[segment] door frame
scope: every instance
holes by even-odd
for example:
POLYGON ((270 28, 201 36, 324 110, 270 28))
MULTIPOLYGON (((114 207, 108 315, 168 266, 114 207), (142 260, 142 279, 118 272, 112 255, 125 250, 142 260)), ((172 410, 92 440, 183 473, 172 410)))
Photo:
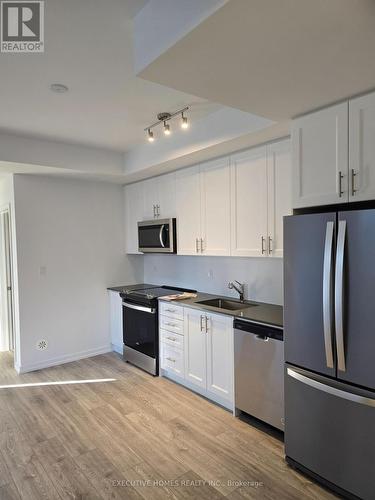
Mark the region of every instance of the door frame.
POLYGON ((8 339, 7 339, 9 351, 13 351, 16 357, 17 345, 15 331, 15 311, 14 306, 15 302, 14 297, 14 267, 13 252, 12 229, 12 216, 10 203, 0 206, 0 216, 2 220, 0 224, 0 229, 2 232, 2 249, 3 255, 1 258, 1 267, 4 267, 6 276, 5 281, 5 290, 1 290, 0 292, 5 292, 5 300, 2 299, 2 293, 0 293, 0 315, 6 317, 5 321, 0 325, 7 330, 8 339), (3 224, 4 220, 2 215, 7 215, 7 221, 6 225, 3 224))

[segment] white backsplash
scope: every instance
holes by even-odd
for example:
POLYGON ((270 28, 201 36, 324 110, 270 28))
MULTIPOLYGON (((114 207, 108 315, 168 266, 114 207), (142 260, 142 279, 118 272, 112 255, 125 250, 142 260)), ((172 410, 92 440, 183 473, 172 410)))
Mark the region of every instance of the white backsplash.
POLYGON ((245 298, 252 300, 283 305, 283 259, 273 258, 207 257, 165 255, 144 255, 144 283, 162 284, 193 288, 203 292, 238 297, 238 293, 227 288, 228 281, 237 280, 246 284, 245 291, 245 298))

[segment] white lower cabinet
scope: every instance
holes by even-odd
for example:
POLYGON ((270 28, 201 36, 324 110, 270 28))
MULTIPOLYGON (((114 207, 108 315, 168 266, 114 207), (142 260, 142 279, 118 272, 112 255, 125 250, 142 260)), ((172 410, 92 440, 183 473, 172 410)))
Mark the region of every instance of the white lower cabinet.
POLYGON ((176 322, 175 317, 165 316, 165 311, 172 308, 161 301, 159 322, 160 352, 160 361, 163 375, 173 378, 178 382, 214 401, 232 410, 233 406, 233 381, 234 363, 233 340, 233 318, 220 314, 214 314, 188 307, 172 306, 183 311, 183 320, 179 326, 178 331, 174 326, 169 330, 165 329, 168 322, 176 322))

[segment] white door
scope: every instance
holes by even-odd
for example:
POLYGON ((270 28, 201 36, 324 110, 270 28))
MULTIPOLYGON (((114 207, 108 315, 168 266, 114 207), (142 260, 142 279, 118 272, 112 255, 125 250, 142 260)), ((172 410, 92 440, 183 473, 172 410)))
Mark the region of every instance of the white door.
POLYGON ((230 176, 229 159, 225 158, 209 162, 201 165, 201 180, 202 234, 202 250, 205 255, 230 255, 230 176))
POLYGON ((368 95, 354 99, 349 102, 349 175, 350 181, 349 186, 349 201, 356 201, 371 200, 375 199, 375 92, 368 95))
POLYGON ((233 318, 219 314, 207 314, 207 384, 207 390, 229 401, 233 401, 233 376, 234 364, 233 341, 233 318))
POLYGON ((143 183, 137 183, 125 186, 124 190, 125 198, 125 212, 126 234, 126 253, 139 254, 138 247, 138 228, 137 223, 143 219, 144 208, 143 201, 143 183))
POLYGON ((199 165, 176 172, 176 202, 177 224, 177 254, 191 255, 200 253, 201 243, 200 239, 201 237, 201 206, 200 183, 200 178, 199 165))
POLYGON ((184 341, 185 369, 185 379, 191 383, 201 388, 206 388, 206 339, 204 315, 202 311, 186 308, 184 308, 184 332, 185 336, 184 341))
POLYGON ((313 113, 294 120, 292 124, 292 156, 293 178, 293 208, 297 208, 338 203, 348 201, 348 103, 346 102, 313 113))
POLYGON ((290 139, 271 144, 267 148, 267 167, 268 189, 268 253, 270 256, 283 257, 283 217, 292 214, 292 172, 290 150, 290 139))
POLYGON ((174 171, 173 173, 164 175, 158 178, 158 201, 157 205, 159 206, 158 213, 160 218, 172 218, 176 217, 176 175, 174 171))
POLYGON ((143 220, 150 220, 156 218, 158 213, 157 209, 158 201, 158 185, 159 183, 158 178, 152 178, 141 182, 140 184, 143 186, 143 220))
POLYGON ((231 156, 231 217, 232 221, 231 226, 231 254, 235 256, 261 256, 267 254, 267 178, 266 147, 260 147, 231 156))

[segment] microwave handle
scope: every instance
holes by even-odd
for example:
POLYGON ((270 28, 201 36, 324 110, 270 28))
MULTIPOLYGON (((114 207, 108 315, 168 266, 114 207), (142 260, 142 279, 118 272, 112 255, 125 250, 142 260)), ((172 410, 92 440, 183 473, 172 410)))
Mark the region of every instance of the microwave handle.
POLYGON ((164 231, 165 224, 163 224, 163 226, 162 224, 160 228, 159 237, 160 243, 162 248, 165 248, 165 244, 163 240, 163 229, 164 231))

